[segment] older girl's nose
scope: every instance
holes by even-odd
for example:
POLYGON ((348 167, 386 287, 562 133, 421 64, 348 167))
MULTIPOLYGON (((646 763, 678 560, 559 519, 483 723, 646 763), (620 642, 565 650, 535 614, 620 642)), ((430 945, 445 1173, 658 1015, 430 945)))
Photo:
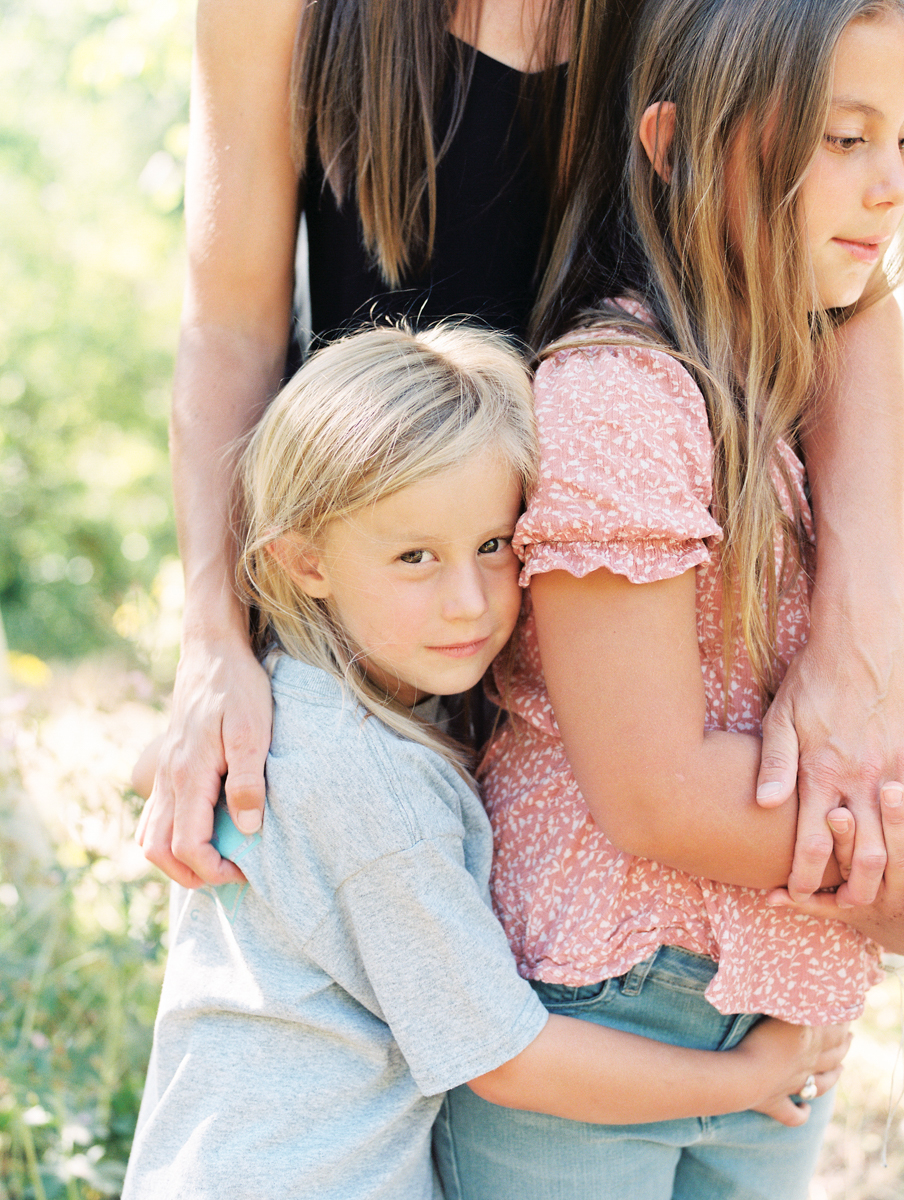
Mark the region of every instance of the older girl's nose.
POLYGON ((904 207, 904 148, 898 143, 886 153, 882 157, 875 181, 870 190, 870 200, 875 205, 882 205, 904 207))

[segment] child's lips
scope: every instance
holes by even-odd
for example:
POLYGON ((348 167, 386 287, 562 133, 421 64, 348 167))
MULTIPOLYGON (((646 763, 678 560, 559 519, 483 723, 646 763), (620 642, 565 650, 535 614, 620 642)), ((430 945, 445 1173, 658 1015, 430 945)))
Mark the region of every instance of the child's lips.
POLYGON ((834 242, 856 259, 866 264, 873 265, 878 262, 884 250, 885 245, 889 239, 885 237, 879 237, 863 239, 848 239, 839 237, 834 239, 834 242))
POLYGON ((489 636, 471 641, 447 645, 430 646, 429 649, 451 658, 467 658, 480 652, 488 644, 489 636))

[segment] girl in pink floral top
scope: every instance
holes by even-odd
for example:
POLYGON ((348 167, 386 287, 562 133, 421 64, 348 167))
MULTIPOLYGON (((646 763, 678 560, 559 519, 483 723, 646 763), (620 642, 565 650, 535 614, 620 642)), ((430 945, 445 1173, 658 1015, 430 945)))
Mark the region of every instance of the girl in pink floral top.
MULTIPOLYGON (((494 898, 524 976, 579 987, 623 973, 666 943, 712 959, 719 966, 706 990, 707 999, 723 1013, 769 1013, 799 1024, 842 1022, 861 1015, 864 990, 877 979, 875 947, 850 927, 765 907, 762 891, 704 879, 616 849, 593 819, 571 768, 544 681, 533 612, 524 623, 519 659, 507 695, 514 719, 491 749, 483 789, 495 830, 494 898)), ((649 348, 607 346, 558 352, 541 366, 535 387, 536 407, 543 449, 541 482, 515 538, 524 560, 522 582, 559 570, 581 580, 600 568, 634 585, 681 578, 692 585, 703 696, 689 697, 687 715, 707 731, 728 730, 757 738, 763 701, 741 638, 736 634, 731 673, 726 677, 723 651, 724 626, 719 548, 724 533, 711 514, 713 447, 702 394, 687 371, 671 356, 649 348), (593 442, 577 443, 573 431, 593 426, 593 442)), ((664 714, 635 707, 631 692, 642 689, 659 706, 639 665, 613 686, 612 707, 595 736, 608 764, 618 763, 620 742, 631 773, 669 746, 664 772, 681 770, 664 714), (637 740, 650 740, 649 752, 637 748, 637 740)), ((808 576, 795 569, 778 600, 774 650, 779 675, 805 640, 808 628, 808 576)), ((784 441, 777 450, 788 483, 775 471, 784 510, 813 535, 801 462, 784 441)), ((655 820, 676 821, 676 810, 665 805, 634 830, 631 813, 616 828, 601 805, 601 823, 638 852, 659 853, 655 820)), ((737 861, 738 879, 767 885, 785 882, 789 863, 772 852, 764 874, 737 861)), ((641 630, 649 648, 650 670, 668 685, 668 644, 652 645, 653 631, 641 630)), ((605 685, 606 659, 595 656, 589 671, 605 685)), ((751 818, 772 825, 775 814, 751 809, 751 818)), ((783 546, 776 538, 776 575, 783 574, 783 546)), ((617 806, 629 796, 627 783, 613 798, 617 806)), ((691 847, 706 867, 708 847, 691 847)), ((663 785, 677 797, 680 781, 663 785)))
MULTIPOLYGON (((831 1023, 859 1016, 865 991, 879 976, 877 947, 848 925, 766 905, 766 891, 788 880, 795 836, 795 805, 756 806, 762 714, 808 631, 813 528, 797 441, 810 412, 817 362, 830 359, 833 329, 869 290, 885 284, 881 259, 904 214, 904 3, 890 0, 649 0, 637 38, 630 110, 630 234, 642 251, 642 270, 622 279, 585 329, 553 346, 536 376, 536 404, 542 451, 541 480, 515 537, 532 590, 514 671, 497 682, 511 719, 486 757, 483 784, 495 835, 494 900, 522 972, 550 1009, 687 1046, 729 1047, 765 1012, 796 1022, 831 1023)), ((832 1098, 817 1099, 808 1126, 788 1130, 755 1114, 609 1129, 503 1111, 458 1091, 450 1096, 435 1138, 448 1197, 481 1200, 635 1197, 639 1200, 796 1200, 805 1196, 832 1098)), ((823 886, 842 879, 833 861, 823 886)))

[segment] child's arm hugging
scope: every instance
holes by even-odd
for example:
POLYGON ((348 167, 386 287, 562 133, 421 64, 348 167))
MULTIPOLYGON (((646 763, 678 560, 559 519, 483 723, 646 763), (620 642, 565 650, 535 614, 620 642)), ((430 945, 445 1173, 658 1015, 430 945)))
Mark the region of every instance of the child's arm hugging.
POLYGON ((683 1116, 715 1115, 752 1108, 790 1127, 805 1124, 810 1107, 792 1100, 812 1074, 820 1096, 837 1081, 851 1038, 847 1026, 802 1027, 766 1017, 736 1047, 727 1051, 698 1051, 670 1045, 584 1021, 552 1014, 540 1035, 524 1051, 495 1070, 470 1082, 470 1087, 486 1101, 512 1108, 546 1113, 576 1120, 615 1124, 665 1120, 683 1116))

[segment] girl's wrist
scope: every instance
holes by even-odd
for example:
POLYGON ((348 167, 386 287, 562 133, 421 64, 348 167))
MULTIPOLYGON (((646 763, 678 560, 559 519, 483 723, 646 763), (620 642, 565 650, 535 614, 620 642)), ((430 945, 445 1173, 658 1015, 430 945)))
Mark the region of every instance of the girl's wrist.
POLYGON ((769 1049, 769 1044, 760 1040, 745 1038, 730 1050, 718 1053, 731 1063, 731 1074, 728 1088, 738 1104, 738 1111, 754 1109, 774 1095, 779 1085, 777 1081, 784 1074, 786 1067, 783 1056, 778 1055, 769 1049))

